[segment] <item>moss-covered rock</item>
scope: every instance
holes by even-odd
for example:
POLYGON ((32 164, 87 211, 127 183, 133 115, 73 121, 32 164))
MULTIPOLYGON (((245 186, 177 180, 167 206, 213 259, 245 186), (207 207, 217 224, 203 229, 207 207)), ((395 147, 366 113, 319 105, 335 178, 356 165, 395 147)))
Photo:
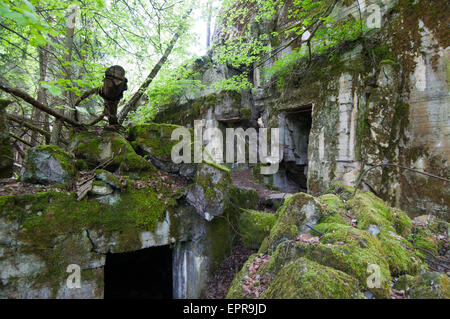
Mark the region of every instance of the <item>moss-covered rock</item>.
MULTIPOLYGON (((135 125, 130 127, 128 131, 128 137, 133 147, 137 153, 148 157, 156 167, 167 172, 174 173, 179 173, 180 175, 193 177, 196 168, 195 164, 184 163, 174 164, 171 158, 171 153, 173 146, 180 142, 171 140, 172 132, 178 128, 182 128, 182 126, 168 124, 150 123, 135 125)), ((191 145, 191 152, 193 152, 193 148, 191 145)), ((191 136, 193 133, 191 129, 191 136)))
POLYGON ((309 233, 310 229, 308 226, 312 227, 319 221, 324 209, 323 205, 318 200, 312 196, 304 193, 299 193, 290 196, 286 199, 284 204, 277 211, 278 218, 270 233, 270 237, 267 243, 268 244, 268 248, 274 250, 278 244, 286 240, 290 240, 303 233, 309 233))
POLYGON ((253 249, 258 249, 265 237, 269 234, 270 230, 275 223, 276 217, 274 214, 252 210, 244 210, 241 214, 239 218, 238 229, 244 244, 246 248, 253 249))
POLYGON ((99 166, 105 166, 105 169, 112 171, 118 170, 122 173, 141 173, 154 171, 153 165, 137 154, 132 147, 124 137, 118 133, 110 131, 104 131, 100 133, 95 131, 85 131, 74 134, 71 139, 70 149, 74 154, 77 159, 82 159, 88 164, 89 168, 95 168, 99 166))
POLYGON ((439 219, 433 216, 428 215, 424 215, 415 218, 413 222, 414 224, 414 229, 412 234, 408 238, 410 241, 418 251, 417 254, 423 259, 428 253, 436 256, 439 254, 445 254, 447 244, 445 240, 448 236, 450 225, 448 222, 439 219))
MULTIPOLYGON (((303 258, 334 270, 345 273, 358 282, 359 290, 372 293, 375 298, 391 298, 391 284, 394 281, 398 290, 406 290, 401 287, 412 287, 412 278, 427 270, 427 266, 420 258, 420 252, 412 239, 421 239, 425 236, 430 244, 433 238, 444 238, 448 230, 448 223, 432 218, 427 221, 423 218, 414 222, 415 232, 412 232, 412 222, 406 214, 385 204, 382 200, 371 194, 360 192, 353 198, 351 189, 341 188, 340 192, 323 195, 316 199, 305 194, 295 200, 295 195, 289 198, 277 213, 278 217, 270 233, 261 244, 258 254, 270 253, 270 261, 258 271, 258 275, 267 279, 267 287, 271 286, 278 275, 286 266, 299 258, 303 258), (302 225, 302 217, 298 212, 307 202, 314 205, 319 213, 319 223, 301 237, 297 225, 302 225), (356 217, 357 223, 351 222, 351 217, 356 217)), ((244 284, 249 271, 244 267, 235 279, 229 293, 230 297, 240 297, 242 290, 238 286, 244 284)), ((287 288, 288 284, 279 280, 277 294, 271 294, 268 288, 264 294, 265 297, 281 296, 281 287, 287 288)), ((436 241, 433 247, 436 252, 440 244, 436 241)), ((295 299, 296 293, 288 296, 295 299)), ((442 276, 444 285, 446 278, 442 276)))
POLYGON ((20 179, 25 182, 48 185, 49 184, 63 184, 67 182, 76 175, 76 170, 73 164, 73 156, 60 148, 60 147, 52 145, 47 145, 43 146, 32 147, 28 152, 24 161, 20 179))
POLYGON ((347 299, 364 298, 357 280, 344 272, 325 266, 305 258, 299 258, 288 263, 279 271, 262 296, 262 298, 281 299, 322 299, 326 298, 331 299, 347 299))
POLYGON ((347 212, 346 206, 342 200, 337 196, 333 194, 325 194, 317 198, 320 202, 326 205, 326 207, 320 220, 321 223, 333 223, 346 224, 345 220, 344 218, 347 212))
POLYGON ((450 279, 446 274, 434 272, 429 272, 417 276, 410 284, 410 287, 407 291, 407 296, 414 299, 450 299, 450 279))
POLYGON ((230 191, 232 183, 229 170, 221 169, 215 165, 211 165, 207 163, 199 164, 195 178, 195 183, 188 187, 186 198, 189 204, 193 206, 199 214, 207 220, 211 220, 216 216, 223 214, 223 213, 230 202, 230 191))
POLYGON ((424 266, 412 244, 406 239, 390 231, 382 231, 379 236, 379 239, 381 243, 381 248, 388 263, 391 272, 393 276, 398 276, 404 274, 416 275, 424 266))
POLYGON ((318 244, 292 241, 285 242, 279 245, 274 253, 272 258, 268 265, 270 271, 275 273, 281 269, 285 263, 300 257, 305 257, 318 263, 344 272, 359 280, 360 286, 366 290, 369 290, 375 296, 379 298, 388 298, 390 295, 390 288, 391 278, 388 265, 383 254, 380 250, 380 243, 368 233, 351 227, 338 224, 321 224, 316 226, 316 228, 326 233, 318 244), (369 287, 367 280, 371 274, 368 271, 370 265, 375 265, 379 267, 380 273, 380 287, 369 287))
POLYGON ((412 227, 412 221, 406 214, 404 211, 391 207, 382 200, 370 192, 358 192, 355 197, 348 201, 349 208, 356 214, 356 218, 358 221, 358 228, 368 230, 371 225, 375 225, 386 231, 393 231, 402 236, 407 236, 411 233, 412 227))
POLYGON ((103 196, 109 195, 113 193, 114 191, 114 189, 109 185, 108 184, 101 181, 94 181, 92 185, 92 189, 90 190, 90 194, 94 195, 103 196))
POLYGON ((118 177, 115 176, 115 175, 108 171, 104 170, 95 170, 95 179, 97 180, 105 183, 109 186, 113 188, 118 190, 122 189, 122 184, 118 177))

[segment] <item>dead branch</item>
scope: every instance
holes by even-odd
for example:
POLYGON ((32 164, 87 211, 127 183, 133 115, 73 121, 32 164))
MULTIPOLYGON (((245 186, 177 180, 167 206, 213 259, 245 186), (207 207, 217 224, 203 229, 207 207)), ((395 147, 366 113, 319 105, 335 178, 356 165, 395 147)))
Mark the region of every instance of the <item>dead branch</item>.
POLYGON ((58 119, 68 123, 74 126, 79 127, 84 125, 71 119, 42 104, 28 94, 24 92, 19 89, 8 86, 0 81, 0 89, 5 92, 20 98, 22 99, 31 105, 48 114, 53 116, 58 119))

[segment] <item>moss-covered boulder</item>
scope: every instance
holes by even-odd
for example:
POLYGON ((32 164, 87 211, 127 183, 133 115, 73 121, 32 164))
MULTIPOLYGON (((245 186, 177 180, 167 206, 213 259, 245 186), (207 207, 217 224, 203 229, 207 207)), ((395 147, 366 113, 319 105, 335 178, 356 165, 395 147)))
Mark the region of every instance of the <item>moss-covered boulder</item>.
POLYGON ((431 272, 427 272, 416 277, 410 282, 410 286, 406 293, 408 297, 415 299, 450 299, 450 280, 448 276, 443 273, 431 272))
MULTIPOLYGON (((173 146, 179 142, 171 139, 172 132, 182 126, 167 124, 147 123, 145 124, 135 125, 129 128, 128 133, 128 138, 130 141, 132 146, 138 154, 148 157, 157 168, 170 173, 176 173, 184 176, 193 177, 195 172, 196 166, 195 164, 184 163, 174 164, 171 158, 171 153, 173 146)), ((190 150, 194 150, 192 146, 190 150)))
POLYGON ((323 223, 333 223, 346 224, 345 218, 347 211, 346 205, 344 204, 343 200, 334 194, 325 194, 317 198, 321 203, 325 205, 325 209, 321 217, 320 222, 323 223))
POLYGON ((46 145, 44 146, 39 146, 31 148, 26 155, 20 177, 21 181, 31 183, 48 185, 49 184, 65 184, 76 175, 76 170, 73 164, 73 156, 60 148, 61 147, 50 145, 46 145))
POLYGON ((279 271, 262 296, 262 298, 279 299, 346 299, 365 298, 361 292, 358 281, 353 277, 343 272, 330 267, 325 266, 305 258, 299 258, 288 263, 279 271))
MULTIPOLYGON (((445 243, 448 233, 448 223, 430 216, 417 218, 413 221, 402 211, 391 207, 371 193, 358 192, 353 196, 354 190, 349 187, 336 187, 332 189, 333 194, 326 194, 317 198, 304 194, 297 194, 288 198, 283 206, 277 212, 278 217, 268 237, 264 239, 258 251, 258 255, 254 255, 235 277, 228 294, 229 298, 250 298, 247 290, 255 275, 264 279, 256 283, 264 286, 264 291, 259 298, 308 298, 312 296, 322 296, 323 291, 318 287, 311 287, 309 294, 302 294, 302 287, 309 284, 287 271, 298 271, 294 264, 300 258, 346 275, 353 279, 358 286, 357 293, 345 298, 357 298, 362 296, 358 293, 369 293, 376 298, 391 298, 391 288, 394 283, 394 289, 407 291, 412 298, 446 298, 448 277, 444 274, 432 275, 427 273, 428 267, 419 243, 430 249, 427 253, 444 255, 448 249, 445 243), (301 212, 305 205, 316 208, 318 224, 308 224, 311 228, 305 229, 303 234, 298 230, 305 222, 301 212), (267 253, 268 262, 263 265, 255 264, 255 260, 267 253)), ((327 272, 318 272, 317 281, 327 282, 328 276, 327 272)), ((330 298, 334 296, 323 294, 330 298)))
POLYGON ((99 166, 103 166, 109 171, 114 171, 118 170, 121 173, 141 173, 154 171, 153 165, 137 154, 127 140, 119 133, 111 131, 104 131, 100 132, 94 131, 85 131, 74 134, 71 139, 70 149, 77 159, 81 159, 85 161, 89 168, 95 168, 99 166))
POLYGON ((270 230, 275 223, 276 217, 274 214, 252 210, 244 210, 240 215, 239 219, 238 228, 243 242, 245 247, 251 249, 258 249, 265 237, 269 234, 270 230))
POLYGON ((0 178, 8 178, 12 177, 13 171, 13 162, 14 164, 12 146, 10 140, 8 123, 5 114, 5 108, 12 102, 4 99, 0 99, 0 178))
POLYGON ((358 228, 368 230, 371 225, 377 226, 382 231, 392 231, 401 236, 407 236, 411 233, 412 227, 412 222, 411 220, 404 211, 391 207, 382 200, 370 192, 358 192, 355 197, 348 201, 349 208, 355 213, 355 216, 358 222, 358 228))
POLYGON ((428 253, 435 256, 439 254, 445 254, 447 251, 447 239, 450 232, 450 224, 447 222, 430 215, 417 216, 413 221, 414 227, 413 233, 409 237, 410 242, 419 250, 418 254, 421 258, 425 258, 428 253))
POLYGON ((272 259, 268 264, 267 269, 272 273, 276 273, 288 262, 296 259, 300 257, 304 257, 325 266, 339 270, 357 279, 361 288, 379 298, 388 298, 390 294, 391 277, 388 264, 383 254, 380 250, 380 245, 379 241, 366 232, 351 227, 338 224, 320 224, 315 228, 325 233, 319 242, 312 243, 293 240, 284 242, 280 244, 272 255, 272 259), (369 286, 367 279, 370 274, 368 271, 370 265, 376 265, 379 269, 379 286, 369 286))
POLYGON ((198 167, 195 177, 195 183, 188 187, 186 195, 187 202, 195 208, 198 214, 199 214, 207 220, 211 220, 216 216, 222 215, 230 202, 230 191, 232 184, 231 177, 228 169, 217 164, 211 163, 201 163, 198 167))
POLYGON ((347 203, 348 209, 356 217, 358 229, 365 230, 378 238, 381 244, 383 253, 389 265, 392 275, 397 276, 404 274, 417 274, 423 266, 414 247, 408 240, 412 232, 413 224, 411 220, 404 211, 391 207, 372 193, 368 192, 358 192, 355 197, 351 198, 347 203))
POLYGON ((266 243, 267 249, 274 250, 281 242, 292 239, 301 234, 309 233, 311 229, 308 226, 312 227, 317 224, 324 210, 324 206, 317 199, 310 195, 303 193, 299 193, 290 196, 286 199, 284 204, 277 211, 278 218, 271 230, 269 238, 266 243))

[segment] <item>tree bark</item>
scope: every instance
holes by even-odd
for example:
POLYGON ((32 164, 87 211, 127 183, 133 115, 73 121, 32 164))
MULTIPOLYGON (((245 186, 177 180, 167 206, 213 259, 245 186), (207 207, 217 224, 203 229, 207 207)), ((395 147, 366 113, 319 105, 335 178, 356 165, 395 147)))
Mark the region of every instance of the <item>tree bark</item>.
POLYGON ((207 51, 210 47, 211 43, 211 31, 212 13, 212 0, 208 0, 207 7, 207 33, 206 38, 207 36, 206 43, 206 47, 207 51))
MULTIPOLYGON (((144 94, 146 89, 147 89, 162 67, 167 60, 175 45, 182 33, 184 28, 184 24, 181 24, 175 33, 164 53, 158 62, 154 67, 148 76, 139 89, 125 106, 118 116, 118 120, 121 125, 127 117, 129 113, 136 110, 139 102, 141 98, 144 94)), ((185 18, 191 13, 192 9, 189 9, 185 15, 185 18)))
MULTIPOLYGON (((48 52, 40 47, 39 48, 39 85, 38 92, 37 101, 43 104, 43 105, 47 105, 46 96, 46 90, 42 87, 41 82, 46 81, 47 67, 48 61, 48 52)), ((32 119, 36 122, 38 127, 42 129, 42 125, 40 125, 41 116, 41 112, 38 108, 34 108, 32 114, 32 119)), ((38 137, 38 131, 32 131, 31 138, 31 143, 35 146, 37 145, 38 137)), ((47 47, 48 50, 48 44, 47 47)))
MULTIPOLYGON (((65 66, 64 68, 65 74, 65 78, 70 81, 71 79, 71 68, 70 64, 72 59, 73 44, 75 28, 76 11, 76 7, 72 7, 72 9, 69 13, 69 19, 73 18, 73 21, 68 21, 66 33, 66 41, 65 45, 66 53, 64 58, 65 62, 65 66)), ((52 131, 52 135, 50 143, 55 145, 59 144, 62 128, 63 121, 59 119, 56 120, 52 131)), ((66 100, 71 108, 73 106, 73 96, 70 91, 67 90, 65 93, 66 100)), ((64 110, 60 112, 66 115, 65 116, 69 118, 73 118, 73 112, 64 110)))

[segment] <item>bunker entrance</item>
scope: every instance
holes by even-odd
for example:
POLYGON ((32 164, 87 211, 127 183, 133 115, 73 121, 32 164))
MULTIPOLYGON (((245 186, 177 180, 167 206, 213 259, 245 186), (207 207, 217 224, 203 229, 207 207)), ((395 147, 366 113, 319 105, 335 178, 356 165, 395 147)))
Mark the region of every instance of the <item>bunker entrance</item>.
POLYGON ((281 173, 284 177, 285 189, 292 192, 302 191, 306 192, 307 188, 308 164, 308 151, 309 139, 312 123, 312 107, 308 106, 285 113, 286 124, 289 136, 290 142, 289 148, 283 160, 280 164, 281 173))
POLYGON ((111 299, 120 298, 123 299, 172 299, 173 295, 172 260, 172 251, 169 246, 159 246, 126 253, 107 254, 104 271, 104 299, 111 299))

